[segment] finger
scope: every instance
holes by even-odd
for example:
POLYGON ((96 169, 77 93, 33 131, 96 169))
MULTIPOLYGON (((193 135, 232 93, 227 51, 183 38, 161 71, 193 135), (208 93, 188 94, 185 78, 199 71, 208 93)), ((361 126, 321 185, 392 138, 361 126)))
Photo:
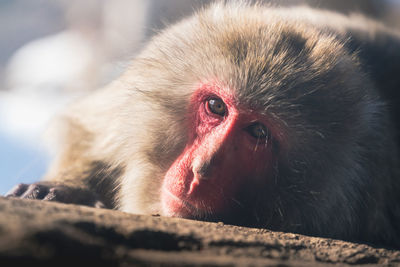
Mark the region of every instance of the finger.
POLYGON ((40 184, 31 184, 26 191, 26 192, 21 195, 21 198, 26 199, 43 199, 47 194, 49 190, 48 187, 40 184))
POLYGON ((18 197, 22 195, 27 189, 29 185, 27 184, 20 183, 15 186, 9 191, 5 194, 5 197, 18 197))

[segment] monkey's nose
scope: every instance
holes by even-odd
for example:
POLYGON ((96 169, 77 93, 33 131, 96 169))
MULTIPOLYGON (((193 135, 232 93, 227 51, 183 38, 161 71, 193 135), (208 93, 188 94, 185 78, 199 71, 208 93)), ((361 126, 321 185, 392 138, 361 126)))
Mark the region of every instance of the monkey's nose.
POLYGON ((211 175, 211 163, 210 161, 206 161, 201 164, 199 168, 197 168, 194 170, 198 175, 200 179, 209 179, 211 175))
POLYGON ((211 165, 209 161, 199 163, 197 160, 197 163, 197 165, 195 160, 192 169, 193 175, 193 179, 191 182, 189 189, 188 194, 191 194, 193 192, 194 188, 198 186, 201 182, 202 181, 210 179, 211 172, 210 170, 211 165))

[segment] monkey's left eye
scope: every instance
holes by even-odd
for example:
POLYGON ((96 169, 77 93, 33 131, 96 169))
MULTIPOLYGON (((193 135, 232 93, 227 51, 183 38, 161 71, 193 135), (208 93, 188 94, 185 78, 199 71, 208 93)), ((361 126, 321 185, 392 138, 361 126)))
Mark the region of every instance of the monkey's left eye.
POLYGON ((208 109, 213 113, 218 115, 223 116, 226 114, 226 108, 225 104, 221 99, 217 98, 210 98, 207 102, 208 109))
POLYGON ((269 136, 269 132, 268 130, 263 124, 259 123, 254 123, 246 128, 246 130, 251 136, 255 138, 260 139, 268 138, 269 136))

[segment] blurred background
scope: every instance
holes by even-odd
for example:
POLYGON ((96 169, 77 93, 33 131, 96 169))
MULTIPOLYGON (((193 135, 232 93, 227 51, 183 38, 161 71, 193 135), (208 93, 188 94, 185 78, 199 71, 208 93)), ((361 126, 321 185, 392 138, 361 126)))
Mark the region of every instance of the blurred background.
MULTIPOLYGON (((0 195, 4 194, 14 185, 21 182, 28 183, 39 180, 44 173, 52 158, 46 151, 42 135, 50 119, 68 103, 81 96, 106 84, 118 76, 141 49, 149 38, 167 25, 189 15, 196 9, 210 2, 209 0, 75 0, 0 0, 0 195)), ((335 10, 344 13, 359 12, 379 20, 390 26, 400 28, 400 0, 276 0, 271 2, 278 5, 293 5, 308 4, 314 7, 335 10)))

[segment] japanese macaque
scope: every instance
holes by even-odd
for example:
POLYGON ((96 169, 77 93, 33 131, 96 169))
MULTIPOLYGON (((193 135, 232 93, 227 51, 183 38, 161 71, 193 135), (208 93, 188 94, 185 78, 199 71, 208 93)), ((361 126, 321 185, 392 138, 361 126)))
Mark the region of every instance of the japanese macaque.
POLYGON ((119 79, 70 107, 57 121, 53 131, 58 141, 56 159, 43 181, 29 185, 19 184, 7 196, 51 200, 117 209, 126 212, 181 217, 329 237, 368 242, 380 245, 400 247, 400 186, 398 148, 398 118, 400 79, 400 34, 378 23, 358 15, 345 16, 331 12, 302 7, 287 8, 247 4, 217 3, 166 29, 154 38, 119 79))

